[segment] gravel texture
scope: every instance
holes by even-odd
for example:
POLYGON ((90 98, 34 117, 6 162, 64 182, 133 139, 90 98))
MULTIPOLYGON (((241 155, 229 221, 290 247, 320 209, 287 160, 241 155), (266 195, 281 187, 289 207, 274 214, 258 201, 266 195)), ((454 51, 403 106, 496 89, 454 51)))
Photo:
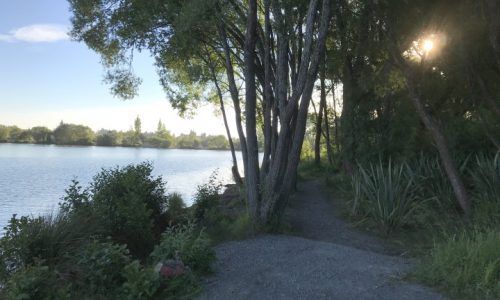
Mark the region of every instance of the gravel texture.
POLYGON ((225 243, 216 247, 217 259, 214 275, 207 279, 200 299, 382 299, 411 299, 420 300, 445 298, 428 288, 402 281, 402 277, 407 273, 411 266, 410 262, 403 257, 388 255, 381 241, 355 230, 336 216, 331 202, 321 190, 321 185, 317 182, 307 182, 300 187, 301 191, 297 193, 289 213, 292 224, 296 227, 298 236, 278 235, 263 235, 252 239, 225 243))

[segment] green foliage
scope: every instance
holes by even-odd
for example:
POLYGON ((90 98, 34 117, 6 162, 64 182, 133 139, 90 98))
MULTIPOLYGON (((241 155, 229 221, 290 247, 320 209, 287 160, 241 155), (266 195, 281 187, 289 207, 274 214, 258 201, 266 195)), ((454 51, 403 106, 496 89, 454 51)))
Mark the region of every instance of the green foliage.
POLYGON ((114 130, 101 130, 97 132, 96 139, 96 145, 99 146, 118 146, 122 144, 123 142, 123 134, 114 130))
MULTIPOLYGON (((91 200, 87 200, 88 196, 84 190, 81 194, 77 190, 73 196, 71 192, 62 204, 62 208, 69 207, 69 213, 94 216, 106 235, 111 236, 115 242, 127 245, 132 254, 136 257, 144 257, 152 250, 154 243, 158 240, 159 234, 163 231, 167 224, 165 217, 166 204, 165 187, 161 177, 152 178, 152 164, 146 163, 137 165, 131 165, 121 168, 116 168, 102 171, 94 177, 90 190, 91 200)), ((70 188, 70 192, 75 190, 70 188)))
POLYGON ((209 227, 218 221, 216 208, 220 197, 220 193, 222 188, 222 184, 218 181, 217 176, 217 172, 214 172, 210 177, 208 183, 201 185, 197 187, 197 191, 194 198, 193 211, 193 216, 195 221, 199 224, 203 226, 209 227))
POLYGON ((492 157, 485 155, 476 156, 475 163, 471 169, 470 173, 473 189, 473 216, 475 224, 481 224, 485 225, 492 224, 498 224, 500 221, 500 151, 493 159, 492 157))
POLYGON ((62 123, 53 131, 54 139, 55 144, 60 145, 93 145, 95 140, 95 135, 93 131, 89 127, 81 125, 68 124, 62 123))
POLYGON ((0 284, 4 287, 0 295, 8 299, 156 299, 193 297, 199 290, 196 274, 208 273, 215 257, 210 241, 204 231, 190 223, 185 224, 188 212, 179 194, 165 195, 163 179, 151 177, 152 168, 150 164, 145 163, 106 170, 96 175, 89 189, 82 188, 76 180, 72 182, 60 204, 60 213, 54 216, 12 218, 0 242, 0 284), (156 263, 175 258, 181 259, 194 273, 188 271, 185 275, 168 279, 161 277, 153 267, 156 263), (175 217, 179 225, 167 228, 170 219, 175 217), (152 264, 141 264, 146 261, 152 264))
POLYGON ((418 279, 425 283, 436 286, 449 291, 453 294, 465 299, 496 299, 500 298, 500 233, 497 228, 492 230, 481 231, 477 230, 465 231, 457 235, 454 235, 443 241, 436 243, 430 254, 417 269, 415 274, 418 279))
POLYGON ((211 272, 211 264, 215 258, 215 254, 211 247, 209 238, 204 231, 197 228, 194 223, 187 223, 187 224, 174 227, 169 227, 162 235, 161 243, 157 245, 151 255, 152 260, 155 262, 162 262, 171 259, 179 259, 196 273, 201 274, 205 274, 211 272))
POLYGON ((188 218, 188 213, 185 202, 183 201, 182 196, 178 193, 172 193, 167 196, 167 216, 170 223, 175 225, 180 223, 184 221, 188 218))
POLYGON ((434 208, 441 210, 452 209, 458 208, 454 196, 452 187, 438 157, 429 157, 422 155, 416 160, 410 163, 411 169, 417 186, 419 190, 418 193, 421 198, 430 199, 429 204, 434 204, 434 208))
POLYGON ((64 256, 77 250, 84 244, 90 235, 98 233, 100 229, 94 220, 88 216, 77 216, 70 218, 63 215, 57 215, 55 216, 39 217, 35 218, 31 217, 23 217, 19 218, 13 217, 5 228, 4 236, 0 240, 0 281, 4 280, 18 271, 32 264, 37 260, 43 260, 50 264, 58 263, 64 256))
MULTIPOLYGON (((71 145, 87 145, 108 146, 141 147, 193 149, 220 150, 229 150, 229 143, 224 135, 210 135, 202 134, 198 135, 192 131, 188 134, 182 134, 177 137, 173 135, 166 128, 165 124, 160 120, 156 132, 142 132, 141 119, 136 119, 134 123, 134 129, 125 132, 113 130, 108 130, 102 129, 94 133, 88 126, 69 124, 62 123, 53 131, 45 127, 34 127, 30 129, 21 129, 15 126, 6 126, 0 125, 0 143, 21 143, 44 144, 71 145)), ((238 149, 239 149, 238 141, 234 141, 238 149)))
POLYGON ((110 295, 114 294, 124 281, 124 269, 131 261, 128 250, 125 245, 120 245, 109 242, 102 242, 95 240, 90 242, 82 248, 74 258, 74 265, 73 267, 76 271, 77 276, 80 281, 78 283, 82 291, 89 296, 96 295, 110 295))
POLYGON ((12 276, 4 288, 5 298, 9 300, 32 299, 71 299, 71 285, 66 282, 62 276, 55 271, 46 266, 43 261, 36 261, 34 264, 29 266, 12 276))
POLYGON ((139 299, 153 299, 160 287, 161 282, 159 274, 152 268, 145 268, 136 260, 134 260, 123 269, 123 274, 125 281, 121 287, 122 299, 128 299, 132 300, 139 299))
POLYGON ((412 177, 406 164, 395 164, 390 161, 386 167, 381 163, 374 165, 370 165, 367 169, 359 165, 358 172, 352 176, 352 182, 354 194, 352 208, 354 213, 366 214, 373 220, 380 224, 383 230, 387 232, 407 224, 413 212, 417 208, 418 202, 413 177, 412 177))

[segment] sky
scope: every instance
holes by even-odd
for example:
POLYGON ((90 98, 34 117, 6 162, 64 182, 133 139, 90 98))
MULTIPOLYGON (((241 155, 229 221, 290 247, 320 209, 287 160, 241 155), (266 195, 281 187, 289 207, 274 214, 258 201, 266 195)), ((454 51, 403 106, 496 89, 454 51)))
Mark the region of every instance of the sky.
POLYGON ((215 107, 208 105, 201 107, 191 119, 181 119, 171 107, 160 85, 152 59, 147 52, 134 55, 134 71, 143 81, 137 97, 131 100, 123 101, 110 94, 109 87, 103 81, 104 72, 99 56, 82 43, 71 41, 66 33, 70 27, 70 17, 69 6, 66 0, 0 0, 0 125, 16 125, 22 128, 38 126, 56 127, 60 121, 87 125, 96 130, 103 128, 121 130, 130 129, 136 116, 140 116, 144 131, 154 131, 160 118, 174 134, 186 133, 193 129, 196 133, 225 134, 221 118, 215 114, 215 107))

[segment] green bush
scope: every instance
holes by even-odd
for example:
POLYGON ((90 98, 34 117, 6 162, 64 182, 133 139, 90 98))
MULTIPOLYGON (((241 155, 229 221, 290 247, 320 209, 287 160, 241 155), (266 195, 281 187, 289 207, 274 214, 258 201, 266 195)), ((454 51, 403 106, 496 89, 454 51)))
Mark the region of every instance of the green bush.
POLYGON ((160 244, 156 246, 151 255, 152 260, 156 263, 172 259, 179 259, 195 273, 200 274, 209 273, 211 270, 211 264, 215 258, 215 254, 211 247, 210 240, 203 230, 197 229, 194 223, 187 223, 189 224, 168 228, 162 236, 160 244))
POLYGON ((213 223, 217 222, 217 212, 215 211, 219 201, 222 185, 217 179, 217 174, 215 171, 210 177, 208 183, 201 185, 197 187, 197 191, 194 198, 193 211, 193 216, 196 223, 206 227, 210 227, 213 223))
POLYGON ((477 156, 476 159, 475 164, 470 172, 473 188, 472 193, 473 207, 474 213, 473 215, 474 223, 487 226, 499 224, 500 220, 500 152, 493 158, 485 155, 477 156))
POLYGON ((68 190, 60 205, 62 213, 69 216, 83 216, 92 217, 102 230, 101 235, 111 237, 117 244, 126 244, 131 253, 135 257, 144 258, 150 253, 160 236, 168 224, 166 213, 167 199, 165 192, 165 185, 161 177, 152 177, 152 164, 146 163, 135 165, 129 165, 122 168, 104 169, 94 177, 89 189, 82 189, 75 180, 68 190))
POLYGON ((167 218, 172 225, 177 225, 184 221, 188 218, 187 214, 186 205, 182 198, 181 194, 173 192, 167 196, 167 218))
POLYGON ((420 157, 409 164, 411 172, 418 190, 419 197, 423 199, 428 199, 429 209, 440 210, 440 211, 453 209, 458 210, 453 190, 447 175, 442 167, 439 157, 430 157, 422 155, 420 157))
POLYGON ((3 291, 5 299, 13 300, 24 299, 71 299, 71 286, 56 271, 51 269, 41 261, 36 261, 33 265, 29 266, 13 275, 7 283, 3 291))
POLYGON ((37 260, 43 260, 52 265, 57 263, 67 255, 75 252, 87 242, 88 237, 100 231, 92 218, 80 216, 76 216, 69 218, 63 215, 50 216, 33 218, 34 217, 24 217, 18 218, 14 215, 5 229, 4 235, 0 240, 0 280, 4 281, 18 270, 22 269, 32 264, 37 260))
POLYGON ((121 299, 128 299, 132 300, 139 299, 153 299, 158 292, 161 283, 159 273, 155 272, 153 268, 145 268, 136 260, 126 266, 123 270, 123 276, 125 277, 125 281, 121 287, 121 292, 122 296, 121 299))
POLYGON ((116 290, 124 281, 124 268, 131 262, 131 258, 125 245, 118 245, 111 242, 102 242, 95 240, 90 242, 78 253, 74 259, 70 259, 71 268, 75 270, 76 275, 82 290, 91 295, 105 295, 114 294, 116 290))
POLYGON ((100 219, 114 241, 120 244, 126 244, 133 255, 137 257, 145 257, 152 249, 166 225, 163 214, 166 208, 166 200, 164 184, 161 177, 152 178, 152 165, 146 162, 138 165, 131 165, 121 168, 103 170, 94 177, 91 189, 94 212, 100 219))
POLYGON ((163 180, 151 176, 152 169, 149 163, 102 171, 96 176, 89 189, 83 189, 76 180, 72 182, 60 204, 60 213, 54 216, 12 218, 0 242, 0 286, 4 287, 0 292, 0 297, 11 299, 147 299, 180 298, 193 295, 199 291, 196 275, 209 271, 214 254, 206 234, 192 224, 167 229, 170 220, 185 224, 189 211, 178 194, 166 195, 163 180), (179 256, 195 273, 189 272, 185 275, 169 279, 162 278, 150 265, 140 264, 147 261, 149 256, 155 263, 179 256))
POLYGON ((500 232, 497 228, 485 231, 465 231, 458 235, 453 236, 442 242, 435 244, 428 258, 423 260, 422 264, 418 267, 415 274, 418 279, 425 283, 436 286, 449 291, 453 294, 458 295, 464 298, 485 299, 500 299, 500 232))
POLYGON ((352 177, 352 184, 354 193, 352 203, 352 211, 358 214, 365 215, 380 225, 385 233, 408 223, 408 221, 418 204, 414 181, 406 164, 393 164, 390 160, 386 167, 381 163, 366 168, 359 166, 357 171, 352 177))

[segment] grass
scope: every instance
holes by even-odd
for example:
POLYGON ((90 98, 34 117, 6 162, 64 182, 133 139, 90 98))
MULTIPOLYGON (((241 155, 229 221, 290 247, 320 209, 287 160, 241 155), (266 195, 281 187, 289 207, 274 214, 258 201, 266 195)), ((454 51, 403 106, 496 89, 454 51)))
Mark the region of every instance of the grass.
POLYGON ((466 299, 500 299, 500 230, 496 229, 488 230, 476 230, 464 231, 458 234, 450 236, 446 240, 436 243, 428 255, 417 268, 414 274, 415 278, 424 283, 435 286, 457 298, 466 299))

